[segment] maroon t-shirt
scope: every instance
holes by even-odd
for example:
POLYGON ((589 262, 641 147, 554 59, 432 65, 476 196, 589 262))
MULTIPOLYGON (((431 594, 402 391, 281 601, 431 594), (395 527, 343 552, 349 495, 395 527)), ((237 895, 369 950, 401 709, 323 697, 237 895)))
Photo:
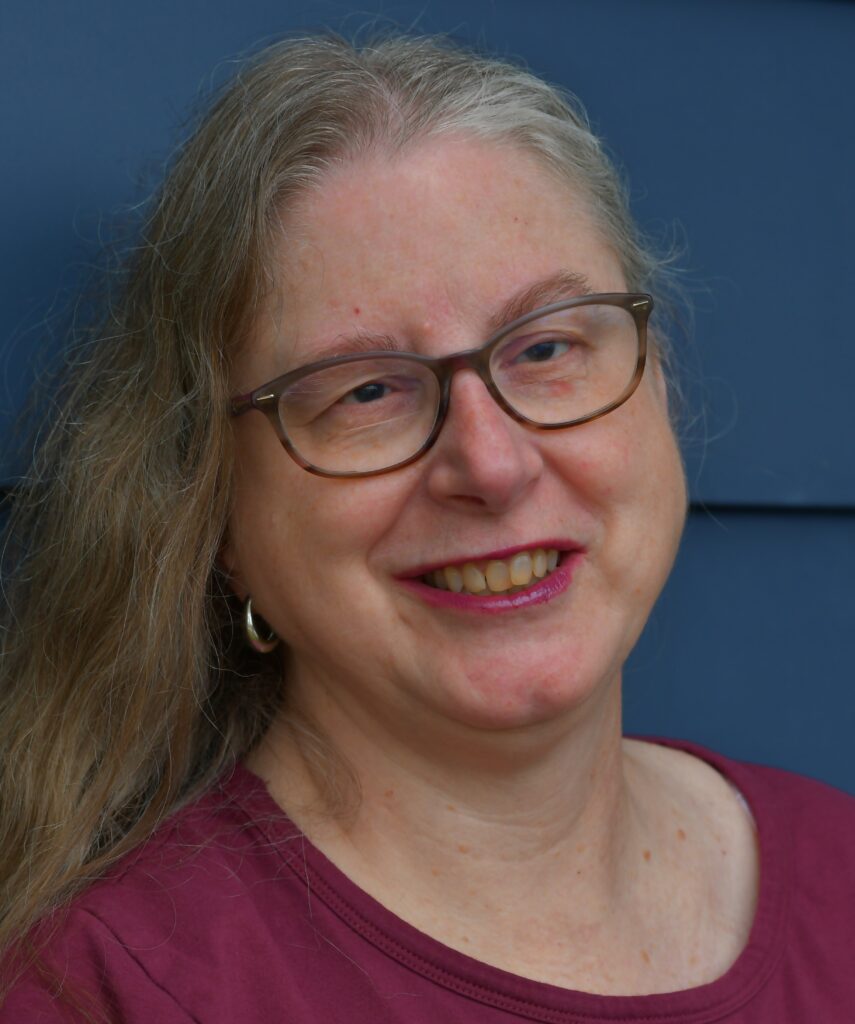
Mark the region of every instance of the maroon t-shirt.
POLYGON ((761 858, 759 903, 747 947, 724 976, 705 986, 666 994, 610 997, 588 994, 528 980, 471 959, 415 930, 354 885, 291 825, 258 778, 242 767, 203 797, 177 814, 110 876, 90 887, 76 902, 47 950, 48 973, 30 973, 12 992, 0 1013, 0 1024, 33 1024, 84 1019, 68 1006, 95 1005, 108 1021, 126 1024, 392 1024, 504 1024, 516 1020, 571 1024, 602 1022, 650 1024, 834 1024, 855 1021, 855 799, 828 786, 780 770, 737 763, 688 743, 674 744, 712 764, 744 795, 757 824, 761 858))

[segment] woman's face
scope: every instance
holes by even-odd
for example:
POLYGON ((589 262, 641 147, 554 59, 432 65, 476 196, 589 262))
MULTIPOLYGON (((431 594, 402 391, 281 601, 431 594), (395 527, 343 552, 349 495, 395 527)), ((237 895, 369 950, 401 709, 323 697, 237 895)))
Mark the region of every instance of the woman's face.
MULTIPOLYGON (((434 447, 416 463, 373 478, 333 479, 312 476, 292 462, 263 416, 254 413, 237 419, 235 499, 224 556, 239 595, 252 594, 253 604, 290 648, 289 681, 307 701, 330 700, 351 715, 375 722, 399 719, 427 723, 432 715, 483 728, 513 727, 562 716, 612 688, 672 564, 683 522, 686 502, 681 462, 669 423, 663 380, 650 363, 638 389, 624 405, 603 418, 567 430, 537 431, 508 418, 469 369, 455 375, 447 420, 434 447), (427 568, 482 561, 492 553, 559 547, 565 568, 561 584, 535 604, 463 607, 441 600, 414 576, 427 568)), ((512 298, 559 274, 584 275, 593 292, 626 291, 622 270, 578 198, 525 154, 510 147, 472 140, 429 141, 399 157, 371 157, 331 172, 319 190, 303 198, 284 218, 276 272, 281 284, 236 363, 233 391, 242 393, 293 368, 345 350, 346 340, 361 332, 390 336, 405 350, 439 356, 478 346, 491 333, 493 320, 512 298)), ((573 295, 548 293, 536 305, 573 295)))

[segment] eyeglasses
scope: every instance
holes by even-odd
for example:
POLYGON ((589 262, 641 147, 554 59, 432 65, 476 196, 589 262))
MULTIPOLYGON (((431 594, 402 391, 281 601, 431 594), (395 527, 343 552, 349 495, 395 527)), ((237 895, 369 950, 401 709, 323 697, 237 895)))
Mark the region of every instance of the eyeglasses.
POLYGON ((230 412, 237 417, 255 408, 267 416, 289 455, 306 471, 328 477, 375 476, 408 465, 423 455, 435 443, 447 414, 453 375, 464 368, 476 372, 500 408, 519 422, 540 429, 562 429, 588 422, 615 410, 633 394, 641 379, 645 365, 647 324, 654 300, 647 294, 610 293, 585 296, 548 305, 516 319, 493 334, 482 347, 438 358, 391 350, 334 357, 300 367, 244 395, 233 397, 230 412))

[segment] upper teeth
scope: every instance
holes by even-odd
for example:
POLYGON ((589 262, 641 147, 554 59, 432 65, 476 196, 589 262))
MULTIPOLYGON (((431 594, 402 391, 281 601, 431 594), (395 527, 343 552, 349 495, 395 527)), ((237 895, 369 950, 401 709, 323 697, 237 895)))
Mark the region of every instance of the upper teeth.
POLYGON ((506 559, 477 562, 467 562, 461 565, 451 565, 429 572, 425 578, 426 582, 441 589, 476 594, 487 592, 511 592, 528 586, 534 578, 542 578, 557 567, 560 553, 555 549, 538 549, 520 552, 506 559))

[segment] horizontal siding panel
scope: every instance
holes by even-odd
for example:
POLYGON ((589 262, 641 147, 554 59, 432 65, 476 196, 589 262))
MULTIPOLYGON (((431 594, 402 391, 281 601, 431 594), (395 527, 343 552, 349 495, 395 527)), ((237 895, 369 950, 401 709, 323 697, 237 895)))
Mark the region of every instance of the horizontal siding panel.
POLYGON ((714 513, 692 512, 674 572, 625 673, 625 719, 628 732, 690 737, 732 754, 810 774, 855 792, 855 514, 749 512, 718 509, 714 513))

